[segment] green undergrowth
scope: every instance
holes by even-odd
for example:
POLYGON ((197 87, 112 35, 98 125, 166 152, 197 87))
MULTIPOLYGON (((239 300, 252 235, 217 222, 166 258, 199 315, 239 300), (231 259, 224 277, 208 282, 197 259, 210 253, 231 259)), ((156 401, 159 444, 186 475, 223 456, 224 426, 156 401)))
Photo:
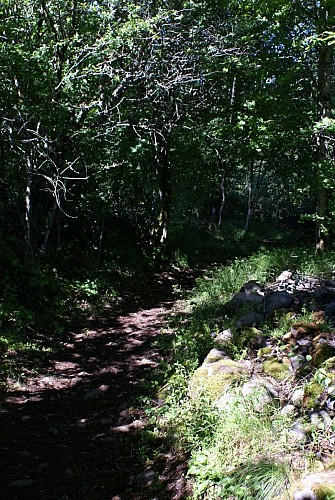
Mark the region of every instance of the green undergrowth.
POLYGON ((267 224, 258 223, 254 221, 252 229, 246 235, 245 230, 245 220, 231 214, 224 219, 223 225, 219 226, 215 220, 195 219, 192 224, 188 223, 185 227, 177 225, 172 225, 171 230, 171 241, 168 248, 170 260, 174 260, 181 265, 193 267, 210 265, 214 262, 220 264, 224 264, 233 259, 246 257, 258 251, 262 245, 265 247, 274 245, 279 246, 292 246, 292 241, 296 240, 297 235, 291 231, 283 228, 279 229, 267 224))
MULTIPOLYGON (((164 349, 170 349, 171 360, 162 366, 161 379, 155 374, 154 386, 159 403, 158 408, 147 408, 152 424, 152 434, 161 440, 165 440, 166 446, 176 452, 181 449, 185 451, 189 458, 188 480, 193 484, 193 499, 207 499, 230 498, 240 500, 264 500, 289 498, 288 493, 291 475, 295 472, 294 460, 298 450, 290 442, 288 430, 292 424, 290 417, 281 415, 275 402, 261 412, 253 400, 244 397, 236 389, 236 397, 222 408, 217 406, 204 394, 193 397, 189 392, 189 380, 214 345, 212 333, 230 325, 230 318, 220 316, 217 311, 246 281, 255 280, 264 284, 275 280, 276 276, 286 269, 295 269, 304 274, 332 278, 334 269, 334 254, 319 256, 314 253, 297 248, 271 250, 263 248, 249 257, 234 260, 228 265, 212 269, 199 278, 189 300, 192 310, 178 318, 171 319, 170 329, 162 334, 158 343, 164 349), (158 380, 162 381, 157 391, 158 380)), ((275 317, 273 323, 265 325, 264 334, 275 339, 288 331, 290 320, 286 315, 275 317)), ((229 356, 237 360, 247 359, 250 346, 234 337, 228 349, 229 356)), ((308 313, 301 316, 307 321, 308 313)))
POLYGON ((127 293, 132 294, 133 288, 142 283, 147 269, 142 266, 142 262, 124 264, 113 256, 100 264, 99 268, 85 254, 77 254, 77 263, 75 264, 73 256, 64 254, 62 258, 49 260, 36 257, 30 260, 20 258, 6 250, 4 259, 0 265, 1 287, 0 296, 0 384, 5 387, 7 378, 20 379, 40 370, 52 355, 62 350, 62 343, 71 330, 84 327, 89 317, 97 317, 104 313, 105 306, 112 307, 117 301, 126 297, 127 293))
POLYGON ((210 439, 199 445, 192 448, 188 476, 195 478, 194 487, 194 497, 198 498, 205 494, 210 498, 226 498, 232 493, 238 498, 249 499, 256 498, 269 500, 279 496, 283 499, 287 491, 290 463, 287 456, 287 444, 286 435, 282 431, 289 423, 285 418, 279 415, 275 406, 268 408, 261 416, 256 409, 253 400, 237 396, 236 401, 218 412, 215 427, 210 439))

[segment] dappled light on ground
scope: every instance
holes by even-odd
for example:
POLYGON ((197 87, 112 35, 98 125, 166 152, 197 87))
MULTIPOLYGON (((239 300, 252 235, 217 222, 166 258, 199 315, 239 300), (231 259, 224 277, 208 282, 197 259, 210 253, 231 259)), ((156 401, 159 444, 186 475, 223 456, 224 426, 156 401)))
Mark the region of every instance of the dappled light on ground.
MULTIPOLYGON (((166 324, 166 315, 172 313, 177 301, 172 286, 176 278, 168 275, 155 282, 155 289, 144 293, 138 304, 123 304, 121 309, 114 315, 108 308, 100 317, 90 321, 84 328, 70 332, 63 341, 58 354, 50 357, 48 365, 38 373, 31 372, 27 378, 10 381, 1 406, 1 468, 3 472, 1 479, 1 490, 7 499, 31 499, 88 498, 103 500, 119 496, 122 500, 148 498, 146 479, 139 476, 143 471, 143 463, 138 455, 140 437, 147 424, 145 413, 141 410, 135 410, 136 400, 144 391, 143 384, 163 359, 164 353, 160 352, 152 345, 155 337, 166 324)), ((167 483, 169 475, 163 461, 161 467, 162 476, 167 483)), ((171 487, 169 492, 159 498, 172 498, 171 487)), ((189 283, 193 284, 193 276, 189 275, 189 283)))

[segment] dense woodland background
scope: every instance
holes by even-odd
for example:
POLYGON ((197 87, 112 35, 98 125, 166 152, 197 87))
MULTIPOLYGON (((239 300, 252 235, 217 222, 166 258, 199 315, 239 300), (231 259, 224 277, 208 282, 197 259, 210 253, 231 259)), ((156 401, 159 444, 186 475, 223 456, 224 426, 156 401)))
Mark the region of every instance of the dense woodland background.
MULTIPOLYGON (((288 228, 299 230, 309 226, 301 221, 317 221, 317 239, 330 238, 334 222, 334 122, 332 112, 334 25, 334 6, 332 1, 250 1, 204 2, 162 1, 143 2, 105 1, 1 1, 1 93, 1 239, 4 250, 29 258, 48 255, 64 257, 65 253, 86 252, 98 265, 118 247, 119 239, 127 238, 148 254, 161 252, 169 244, 177 245, 194 231, 205 231, 218 225, 221 234, 249 232, 253 221, 279 229, 288 228)), ((309 244, 314 244, 313 230, 309 235, 309 244)))
MULTIPOLYGON (((332 112, 334 79, 335 8, 332 0, 312 1, 229 1, 225 2, 161 1, 144 2, 106 1, 0 1, 1 30, 0 41, 1 176, 0 231, 1 320, 9 330, 20 330, 29 323, 33 331, 55 316, 55 329, 68 316, 70 295, 118 296, 130 281, 159 265, 202 266, 212 262, 223 263, 268 245, 303 243, 304 248, 332 249, 335 219, 334 174, 335 124, 332 112)), ((8 331, 2 341, 7 345, 8 331)))

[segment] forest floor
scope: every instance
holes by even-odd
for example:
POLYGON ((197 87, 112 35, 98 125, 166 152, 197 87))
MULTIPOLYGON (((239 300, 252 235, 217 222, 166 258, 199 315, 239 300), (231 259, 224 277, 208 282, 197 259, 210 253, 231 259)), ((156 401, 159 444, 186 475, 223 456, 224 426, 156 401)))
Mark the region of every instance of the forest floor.
POLYGON ((167 316, 182 310, 183 304, 176 295, 176 288, 186 290, 192 288, 196 277, 193 271, 185 271, 167 272, 157 275, 129 294, 114 308, 106 308, 97 315, 88 318, 84 327, 73 329, 62 338, 61 347, 37 373, 33 370, 20 380, 12 380, 0 400, 0 496, 7 499, 74 499, 117 500, 144 499, 181 499, 187 497, 187 486, 183 478, 187 463, 184 458, 172 456, 162 451, 147 470, 139 444, 148 422, 146 413, 138 408, 136 401, 146 393, 145 382, 167 355, 153 344, 159 333, 168 323, 167 316), (156 495, 147 487, 154 479, 159 484, 156 495))

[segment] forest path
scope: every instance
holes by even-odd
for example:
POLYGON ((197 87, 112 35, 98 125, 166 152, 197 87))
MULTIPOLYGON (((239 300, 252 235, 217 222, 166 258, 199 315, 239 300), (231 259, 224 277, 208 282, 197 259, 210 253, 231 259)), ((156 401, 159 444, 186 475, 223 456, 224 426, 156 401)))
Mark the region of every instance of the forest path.
POLYGON ((93 318, 85 328, 71 332, 63 343, 61 351, 49 361, 48 366, 38 374, 33 374, 22 383, 12 384, 2 400, 0 418, 0 497, 8 499, 53 499, 137 500, 152 499, 183 499, 185 485, 181 476, 182 467, 174 457, 164 456, 158 470, 143 471, 143 465, 139 464, 138 447, 139 440, 146 427, 146 416, 134 408, 136 398, 145 392, 141 384, 165 357, 166 353, 158 351, 153 342, 163 327, 167 326, 167 315, 177 314, 181 303, 176 297, 175 287, 185 290, 193 287, 196 276, 192 271, 185 270, 178 272, 168 272, 155 276, 140 289, 128 296, 116 311, 106 309, 99 318, 93 318), (165 493, 149 494, 148 486, 154 475, 164 485, 165 493))

